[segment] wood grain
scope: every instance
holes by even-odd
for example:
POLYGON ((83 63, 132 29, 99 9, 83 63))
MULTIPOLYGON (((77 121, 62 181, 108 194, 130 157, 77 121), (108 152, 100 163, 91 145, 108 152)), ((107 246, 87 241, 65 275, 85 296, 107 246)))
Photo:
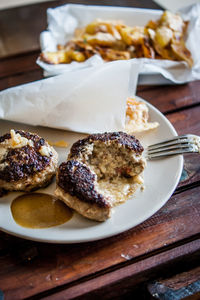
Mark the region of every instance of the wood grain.
POLYGON ((163 279, 159 279, 152 283, 148 284, 148 289, 151 295, 154 299, 158 299, 162 300, 163 298, 167 300, 175 299, 180 300, 185 299, 185 298, 190 296, 191 298, 189 299, 199 299, 200 295, 200 267, 198 267, 191 270, 176 275, 170 278, 163 279))
POLYGON ((0 80, 0 90, 4 90, 4 89, 27 83, 35 81, 43 78, 43 72, 41 69, 37 69, 39 70, 36 70, 20 74, 12 76, 6 77, 0 80))
POLYGON ((172 114, 168 114, 167 117, 174 126, 177 131, 179 135, 182 134, 186 134, 188 133, 193 134, 200 135, 200 124, 199 120, 200 112, 200 106, 198 106, 196 107, 177 112, 172 114))
MULTIPOLYGON (((167 115, 167 117, 174 126, 177 131, 179 135, 184 134, 190 133, 191 134, 200 135, 200 124, 199 120, 200 110, 200 106, 188 109, 184 109, 181 111, 167 115)), ((200 155, 197 153, 193 153, 195 154, 190 154, 184 155, 184 179, 180 182, 178 187, 182 188, 187 185, 196 184, 194 183, 199 184, 200 180, 200 155)))
POLYGON ((164 285, 169 288, 176 290, 180 289, 181 288, 186 287, 194 282, 199 280, 200 278, 200 267, 198 267, 189 271, 178 274, 170 278, 163 279, 159 280, 159 283, 164 285))
MULTIPOLYGON (((175 113, 168 114, 166 115, 167 117, 173 125, 178 132, 179 135, 184 134, 190 133, 191 134, 200 135, 200 126, 199 117, 198 117, 200 113, 200 106, 196 107, 195 107, 188 109, 184 109, 183 107, 183 110, 175 113)), ((200 178, 200 157, 198 153, 193 153, 195 154, 188 154, 184 155, 184 171, 181 182, 180 182, 178 186, 178 190, 180 190, 184 188, 188 185, 197 184, 199 184, 200 178), (194 161, 195 158, 195 163, 194 161)))
POLYGON ((16 56, 5 59, 2 59, 0 62, 0 79, 11 76, 25 73, 36 70, 39 70, 40 68, 36 63, 37 58, 39 54, 39 52, 37 51, 35 52, 29 52, 29 53, 16 56))
POLYGON ((200 91, 200 86, 198 81, 194 81, 187 84, 181 85, 176 85, 154 86, 139 86, 137 91, 137 95, 148 101, 162 112, 166 113, 174 111, 178 109, 200 103, 200 99, 199 95, 200 91))
POLYGON ((7 240, 3 240, 3 234, 1 234, 1 252, 3 253, 0 257, 0 289, 2 289, 7 299, 19 299, 23 296, 25 298, 56 287, 71 283, 79 279, 101 272, 131 263, 137 260, 143 260, 147 255, 152 256, 154 252, 170 247, 174 244, 198 234, 200 230, 200 221, 199 217, 200 207, 199 197, 200 187, 198 187, 174 196, 170 199, 164 207, 152 217, 138 226, 124 233, 114 237, 100 241, 82 244, 66 245, 51 245, 29 242, 8 236, 7 240), (33 253, 30 259, 27 258, 27 253, 33 253))
MULTIPOLYGON (((46 297, 42 297, 42 299, 56 300, 61 299, 93 299, 91 298, 104 299, 124 299, 124 294, 130 293, 129 299, 143 299, 142 294, 138 294, 138 298, 135 298, 135 291, 137 287, 149 280, 154 279, 159 276, 165 276, 164 273, 173 273, 173 270, 177 272, 181 261, 183 259, 185 264, 191 264, 191 255, 193 259, 197 258, 199 252, 200 240, 197 240, 175 248, 153 256, 154 257, 145 258, 141 261, 136 262, 132 264, 118 269, 118 270, 106 273, 105 275, 101 275, 96 278, 90 279, 68 287, 60 291, 46 297)), ((150 299, 146 297, 144 299, 150 299)))

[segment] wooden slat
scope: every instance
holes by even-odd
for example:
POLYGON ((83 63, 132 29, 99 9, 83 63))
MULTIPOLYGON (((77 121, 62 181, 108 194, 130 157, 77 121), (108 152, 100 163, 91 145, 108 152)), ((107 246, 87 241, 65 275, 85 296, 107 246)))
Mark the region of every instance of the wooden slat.
MULTIPOLYGON (((172 114, 168 114, 167 117, 174 126, 178 133, 179 134, 186 134, 188 133, 193 134, 200 135, 200 124, 199 120, 200 112, 200 106, 188 109, 178 112, 172 114)), ((187 185, 190 184, 198 183, 200 179, 200 156, 197 152, 193 154, 188 154, 184 156, 184 172, 182 177, 182 181, 180 182, 178 187, 182 187, 182 188, 187 185)))
MULTIPOLYGON (((141 293, 135 298, 135 287, 142 283, 153 279, 158 276, 165 276, 166 272, 169 274, 178 269, 179 261, 183 260, 186 265, 189 259, 191 265, 191 256, 194 261, 198 254, 195 252, 200 250, 200 240, 197 240, 175 248, 149 258, 143 259, 143 260, 124 267, 112 272, 108 272, 107 274, 99 276, 96 278, 82 282, 62 290, 62 291, 55 293, 46 297, 42 297, 42 299, 56 300, 63 299, 73 299, 78 297, 78 299, 90 299, 94 298, 101 299, 122 299, 128 292, 129 298, 124 299, 139 299, 143 296, 141 293)), ((143 299, 150 299, 149 298, 142 298, 143 299)))
POLYGON ((50 245, 31 242, 27 242, 27 247, 24 246, 24 241, 16 238, 9 237, 7 241, 1 238, 1 251, 3 254, 0 258, 0 287, 6 295, 6 299, 18 299, 27 297, 58 286, 72 282, 76 280, 103 270, 115 267, 120 264, 129 264, 140 258, 144 259, 145 255, 149 255, 153 251, 170 246, 174 243, 198 234, 200 230, 200 221, 199 216, 200 206, 199 197, 200 187, 173 196, 169 201, 158 213, 140 225, 118 236, 100 241, 82 244, 66 245, 50 245), (33 253, 29 260, 27 253, 33 253), (6 250, 4 254, 4 246, 6 250))
POLYGON ((1 31, 0 40, 0 57, 8 57, 6 56, 22 53, 28 51, 39 50, 39 33, 46 28, 46 19, 45 15, 46 13, 47 3, 41 4, 22 7, 0 11, 0 33, 1 31))
POLYGON ((26 54, 15 56, 16 57, 11 57, 0 61, 0 83, 2 79, 2 78, 12 76, 14 76, 18 74, 24 74, 27 72, 33 71, 35 70, 39 70, 40 68, 36 63, 37 58, 39 54, 39 52, 31 52, 26 54))
POLYGON ((199 280, 200 278, 200 267, 195 268, 187 272, 184 272, 169 278, 159 280, 159 283, 164 285, 169 288, 176 290, 178 290, 181 288, 186 287, 199 280))
POLYGON ((196 107, 171 114, 168 114, 167 117, 174 126, 178 133, 179 134, 184 134, 189 133, 193 134, 200 135, 200 124, 199 120, 200 112, 200 106, 196 107))
POLYGON ((200 158, 199 154, 187 154, 185 155, 184 156, 184 167, 182 175, 181 180, 178 185, 177 191, 181 191, 183 189, 187 188, 188 185, 198 185, 200 181, 200 158))
POLYGON ((180 300, 185 299, 190 296, 192 300, 199 299, 200 297, 200 267, 198 267, 186 272, 184 272, 176 275, 170 278, 164 279, 159 279, 154 282, 150 284, 148 284, 148 289, 153 299, 160 299, 160 300, 164 299, 169 300, 173 299, 180 300))
POLYGON ((156 107, 162 112, 168 112, 172 111, 192 105, 200 103, 200 99, 199 95, 200 91, 200 86, 198 81, 194 81, 187 84, 181 85, 176 85, 154 86, 139 86, 137 91, 137 95, 143 98, 148 101, 156 107))
POLYGON ((0 91, 5 89, 8 88, 23 84, 35 81, 43 78, 43 71, 40 69, 32 71, 25 73, 19 74, 15 76, 12 76, 6 77, 0 80, 0 91))

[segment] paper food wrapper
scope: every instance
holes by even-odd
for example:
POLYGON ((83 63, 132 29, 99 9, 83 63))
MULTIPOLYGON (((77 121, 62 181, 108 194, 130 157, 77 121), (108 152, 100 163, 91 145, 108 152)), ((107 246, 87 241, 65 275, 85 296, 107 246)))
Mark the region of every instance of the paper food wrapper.
POLYGON ((105 64, 98 67, 93 67, 82 70, 75 71, 56 76, 31 83, 15 87, 0 92, 0 117, 1 119, 34 125, 38 125, 84 133, 95 133, 109 131, 116 131, 123 130, 125 126, 126 104, 126 98, 135 94, 137 80, 140 64, 136 61, 119 61, 105 64))
MULTIPOLYGON (((141 9, 120 7, 92 6, 69 4, 63 6, 47 10, 48 30, 41 33, 40 39, 42 51, 56 51, 57 44, 61 44, 63 45, 73 37, 74 29, 83 27, 97 18, 108 20, 120 20, 130 26, 145 26, 149 20, 157 20, 161 15, 163 11, 159 10, 141 9)), ((163 83, 156 80, 158 74, 165 78, 168 81, 175 83, 183 83, 195 80, 200 79, 200 57, 199 53, 200 43, 200 4, 197 4, 183 9, 179 12, 185 20, 189 20, 190 22, 188 29, 188 36, 186 41, 186 45, 191 52, 195 64, 191 70, 185 62, 176 62, 167 60, 139 59, 143 63, 143 67, 140 72, 145 78, 141 83, 150 84, 163 83)), ((81 63, 73 62, 69 64, 51 65, 44 62, 38 59, 37 62, 44 70, 44 75, 48 76, 62 73, 66 71, 71 71, 92 66, 104 64, 104 62, 99 56, 95 55, 86 61, 81 63)))

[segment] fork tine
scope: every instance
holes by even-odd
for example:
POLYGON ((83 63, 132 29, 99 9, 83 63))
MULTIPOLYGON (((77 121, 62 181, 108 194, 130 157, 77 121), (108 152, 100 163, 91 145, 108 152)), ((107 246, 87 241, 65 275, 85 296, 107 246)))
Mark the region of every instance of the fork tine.
POLYGON ((184 135, 180 136, 177 136, 173 138, 165 140, 159 143, 157 143, 153 145, 148 146, 149 149, 156 148, 161 146, 161 147, 166 145, 170 145, 170 143, 174 144, 178 143, 176 144, 183 142, 187 142, 188 136, 189 135, 184 135))
POLYGON ((176 140, 168 142, 167 142, 156 144, 149 146, 148 147, 149 150, 157 149, 170 146, 182 145, 186 145, 190 142, 186 139, 181 139, 183 140, 176 140))
POLYGON ((148 146, 146 150, 147 150, 146 155, 148 159, 152 159, 156 158, 179 154, 190 153, 200 153, 200 137, 195 135, 189 134, 185 134, 187 135, 177 136, 175 137, 153 145, 148 146))
POLYGON ((170 145, 163 146, 158 148, 148 149, 148 154, 159 153, 167 151, 172 151, 180 149, 193 149, 192 145, 188 143, 184 144, 180 144, 180 143, 176 145, 174 145, 168 146, 170 145))
POLYGON ((174 155, 186 153, 192 153, 194 152, 193 149, 181 149, 183 150, 167 151, 158 153, 158 152, 150 154, 148 152, 148 154, 147 158, 150 159, 152 159, 162 157, 174 155))

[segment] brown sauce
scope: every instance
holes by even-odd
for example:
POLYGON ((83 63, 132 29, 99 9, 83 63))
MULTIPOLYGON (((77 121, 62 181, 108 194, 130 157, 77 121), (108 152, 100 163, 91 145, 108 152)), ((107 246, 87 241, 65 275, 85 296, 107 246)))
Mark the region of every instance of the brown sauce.
POLYGON ((11 205, 11 209, 12 215, 16 223, 23 227, 30 228, 46 228, 55 226, 60 225, 70 220, 73 214, 71 209, 66 206, 63 202, 57 199, 51 195, 40 193, 28 193, 30 194, 25 194, 18 197, 14 199, 11 205))
POLYGON ((48 143, 52 146, 54 146, 62 148, 67 148, 68 147, 68 143, 63 140, 61 140, 56 142, 48 141, 48 143))

